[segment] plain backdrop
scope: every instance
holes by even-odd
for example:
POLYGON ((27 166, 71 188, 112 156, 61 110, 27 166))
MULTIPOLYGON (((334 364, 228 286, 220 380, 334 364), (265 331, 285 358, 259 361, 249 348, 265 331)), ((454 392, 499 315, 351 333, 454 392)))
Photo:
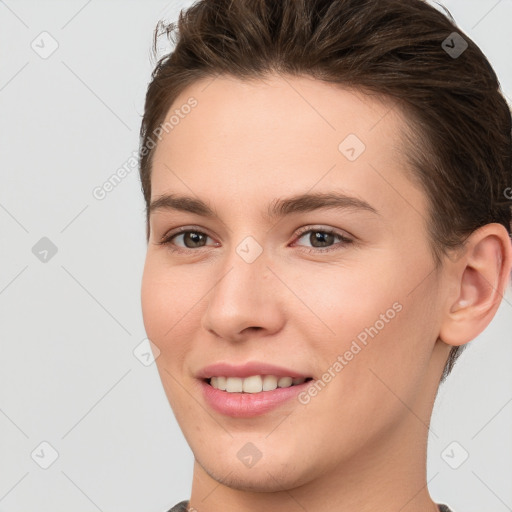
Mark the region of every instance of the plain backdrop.
MULTIPOLYGON (((155 367, 144 358, 145 336, 140 307, 140 284, 145 254, 144 208, 137 167, 134 163, 145 92, 153 65, 149 56, 153 31, 158 19, 175 20, 180 9, 191 2, 165 1, 26 1, 0 0, 0 348, 0 511, 128 511, 162 512, 190 495, 193 457, 169 407, 155 367), (125 178, 101 200, 92 193, 123 165, 127 170, 125 178)), ((509 290, 493 323, 465 350, 448 382, 440 389, 432 422, 428 456, 428 485, 435 500, 450 504, 456 512, 512 511, 512 298, 509 290)), ((511 0, 447 0, 443 2, 461 28, 481 47, 497 72, 505 94, 512 95, 512 69, 510 60, 512 7, 511 0)))

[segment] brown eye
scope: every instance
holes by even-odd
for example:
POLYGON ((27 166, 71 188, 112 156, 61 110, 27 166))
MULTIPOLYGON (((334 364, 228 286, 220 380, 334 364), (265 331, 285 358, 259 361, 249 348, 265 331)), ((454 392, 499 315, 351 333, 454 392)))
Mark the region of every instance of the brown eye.
POLYGON ((319 231, 311 231, 309 234, 309 241, 313 247, 323 247, 331 245, 335 239, 335 234, 319 231))
POLYGON ((345 246, 353 242, 351 239, 341 234, 329 229, 310 229, 302 232, 297 239, 297 241, 304 239, 311 245, 303 244, 297 244, 300 246, 305 247, 306 250, 314 252, 314 249, 318 249, 321 253, 323 248, 325 253, 330 250, 341 249, 345 246))
POLYGON ((192 231, 188 231, 175 236, 174 238, 180 237, 178 236, 183 236, 183 242, 186 248, 190 248, 203 247, 208 237, 203 233, 192 231))
POLYGON ((207 241, 210 237, 206 234, 197 230, 187 230, 183 229, 179 231, 164 237, 159 244, 168 246, 172 250, 178 251, 182 250, 203 248, 203 247, 207 246, 207 241))

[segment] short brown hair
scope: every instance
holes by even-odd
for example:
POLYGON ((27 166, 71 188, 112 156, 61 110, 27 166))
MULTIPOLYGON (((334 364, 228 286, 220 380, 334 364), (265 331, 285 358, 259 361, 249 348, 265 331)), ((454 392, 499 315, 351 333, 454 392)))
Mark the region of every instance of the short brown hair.
MULTIPOLYGON (((201 0, 180 13, 177 23, 158 23, 154 36, 154 52, 161 35, 165 34, 175 45, 173 51, 158 60, 148 87, 140 133, 140 176, 147 209, 147 235, 149 239, 149 208, 151 193, 151 161, 155 146, 154 133, 163 122, 176 97, 188 86, 200 79, 224 74, 241 79, 257 79, 271 73, 296 76, 306 76, 390 98, 397 104, 410 122, 404 132, 403 148, 413 175, 423 187, 429 200, 429 235, 436 267, 442 255, 462 245, 469 234, 487 223, 500 223, 511 232, 511 205, 506 192, 512 185, 511 112, 502 94, 497 76, 479 47, 449 19, 434 7, 420 0, 201 0), (455 42, 467 48, 459 55, 449 54, 455 42)), ((443 372, 442 381, 448 376, 462 348, 453 347, 443 372)))

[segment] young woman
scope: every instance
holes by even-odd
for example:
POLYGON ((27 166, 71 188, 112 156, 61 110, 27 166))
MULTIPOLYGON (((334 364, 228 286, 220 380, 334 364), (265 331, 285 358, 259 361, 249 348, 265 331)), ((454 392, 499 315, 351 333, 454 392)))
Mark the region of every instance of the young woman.
POLYGON ((141 180, 147 207, 148 250, 142 284, 142 308, 147 335, 160 352, 156 363, 172 410, 195 456, 191 496, 171 510, 258 512, 262 510, 441 512, 451 509, 432 500, 427 489, 425 464, 430 417, 439 383, 448 375, 462 348, 486 328, 498 309, 511 272, 511 116, 493 70, 479 48, 446 17, 422 0, 201 0, 182 13, 178 24, 158 28, 178 36, 174 51, 159 61, 148 89, 141 131, 141 180))

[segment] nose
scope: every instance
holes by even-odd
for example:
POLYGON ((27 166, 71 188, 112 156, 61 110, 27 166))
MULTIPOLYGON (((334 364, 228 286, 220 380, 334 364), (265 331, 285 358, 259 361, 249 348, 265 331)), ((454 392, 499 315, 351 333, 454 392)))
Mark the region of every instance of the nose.
POLYGON ((269 267, 273 266, 271 261, 266 257, 265 251, 254 261, 248 262, 234 250, 229 258, 224 261, 215 283, 207 297, 207 307, 203 315, 202 322, 204 329, 220 338, 230 341, 241 341, 247 337, 264 336, 278 332, 284 324, 284 309, 281 299, 282 285, 269 267))

